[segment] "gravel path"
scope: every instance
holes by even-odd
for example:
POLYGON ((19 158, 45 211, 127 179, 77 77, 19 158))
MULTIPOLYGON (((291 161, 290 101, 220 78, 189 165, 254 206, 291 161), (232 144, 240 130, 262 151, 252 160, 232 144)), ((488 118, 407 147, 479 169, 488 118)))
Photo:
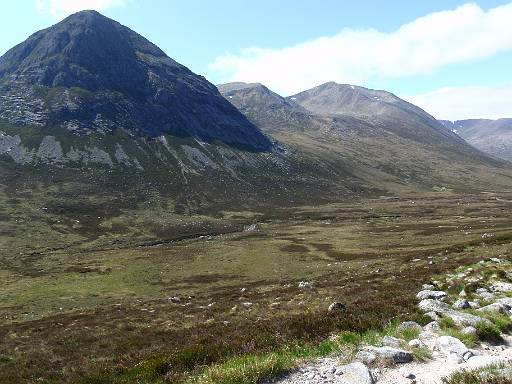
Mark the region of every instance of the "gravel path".
MULTIPOLYGON (((287 377, 275 382, 279 384, 369 384, 373 382, 379 384, 410 384, 415 381, 404 377, 403 372, 407 371, 413 374, 417 384, 441 384, 443 378, 458 370, 477 368, 476 361, 472 363, 465 362, 460 364, 438 352, 434 352, 433 359, 425 363, 414 363, 397 365, 391 368, 377 369, 372 371, 375 382, 371 379, 365 380, 365 375, 355 377, 347 372, 342 364, 335 358, 324 358, 305 365, 287 377)), ((498 346, 491 346, 483 345, 476 350, 481 358, 476 359, 485 364, 491 360, 495 361, 501 359, 512 364, 512 336, 504 334, 505 344, 498 346)))
MULTIPOLYGON (((411 363, 404 366, 415 375, 417 384, 442 384, 442 377, 446 377, 455 372, 460 370, 478 368, 478 366, 473 366, 467 362, 458 364, 452 360, 448 359, 444 355, 434 353, 433 360, 423 364, 419 363, 411 363)), ((481 348, 477 349, 481 356, 491 356, 512 363, 512 336, 504 336, 506 344, 495 347, 487 347, 490 349, 481 348)), ((411 380, 404 378, 400 372, 400 368, 394 368, 392 369, 384 370, 378 379, 377 384, 410 384, 411 380)))

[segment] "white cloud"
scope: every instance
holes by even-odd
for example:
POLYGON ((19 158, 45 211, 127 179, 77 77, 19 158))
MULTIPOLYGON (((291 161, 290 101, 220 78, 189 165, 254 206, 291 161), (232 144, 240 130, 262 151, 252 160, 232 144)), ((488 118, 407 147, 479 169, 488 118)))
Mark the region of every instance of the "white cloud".
POLYGON ((124 0, 35 0, 36 7, 39 11, 48 13, 57 19, 59 19, 76 12, 84 10, 93 10, 102 11, 112 6, 124 5, 126 1, 124 0))
POLYGON ((512 3, 485 11, 476 4, 469 3, 452 10, 429 14, 402 26, 394 32, 386 33, 371 29, 367 30, 345 29, 335 36, 323 37, 281 49, 251 48, 246 49, 237 54, 227 54, 219 57, 210 65, 210 69, 225 81, 261 82, 281 93, 292 94, 328 81, 335 81, 340 83, 365 84, 373 79, 392 78, 428 73, 442 66, 488 57, 500 52, 512 49, 512 3))
POLYGON ((401 96, 402 98, 419 106, 434 116, 439 119, 454 120, 458 120, 474 118, 486 118, 490 119, 507 118, 512 118, 512 84, 502 86, 483 86, 449 87, 443 88, 427 93, 414 96, 401 96))

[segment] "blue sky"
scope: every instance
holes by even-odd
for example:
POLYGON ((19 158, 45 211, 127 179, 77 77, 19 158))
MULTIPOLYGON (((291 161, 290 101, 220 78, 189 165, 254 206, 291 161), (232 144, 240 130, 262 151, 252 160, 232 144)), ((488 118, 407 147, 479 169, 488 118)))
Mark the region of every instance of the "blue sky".
POLYGON ((288 95, 330 80, 389 90, 422 106, 437 117, 451 119, 477 117, 512 117, 511 104, 502 99, 512 100, 512 17, 512 2, 493 0, 472 2, 444 0, 415 1, 275 0, 182 0, 23 0, 4 4, 0 52, 4 52, 36 31, 51 25, 78 9, 95 9, 142 34, 159 46, 170 56, 215 83, 237 80, 262 82, 283 95, 288 95))

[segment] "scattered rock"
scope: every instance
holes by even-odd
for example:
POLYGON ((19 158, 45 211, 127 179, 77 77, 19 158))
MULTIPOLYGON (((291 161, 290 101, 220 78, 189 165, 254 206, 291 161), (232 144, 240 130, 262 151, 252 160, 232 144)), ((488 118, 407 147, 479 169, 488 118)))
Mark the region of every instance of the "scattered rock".
POLYGON ((494 283, 491 287, 492 291, 500 293, 508 293, 512 292, 512 283, 502 282, 496 282, 498 283, 494 283))
POLYGON ((508 307, 501 303, 497 302, 483 307, 476 310, 479 312, 491 314, 508 314, 508 307))
POLYGON ((302 281, 298 283, 298 288, 301 289, 309 289, 313 288, 313 284, 310 282, 302 281))
POLYGON ((377 358, 377 354, 367 351, 362 350, 364 351, 360 351, 355 355, 355 359, 367 365, 371 365, 376 362, 377 358))
POLYGON ((495 295, 490 292, 487 289, 483 288, 478 288, 474 293, 482 299, 488 301, 492 301, 495 299, 495 295))
POLYGON ((459 326, 474 326, 480 322, 485 322, 490 324, 490 321, 481 317, 459 311, 451 310, 442 312, 443 315, 450 318, 459 326))
POLYGON ((408 342, 408 345, 413 348, 422 348, 426 347, 426 344, 422 341, 419 339, 413 339, 408 342))
POLYGON ((386 336, 383 337, 382 342, 383 346, 398 348, 402 345, 401 344, 405 342, 404 340, 394 337, 386 335, 386 336))
POLYGON ((371 347, 366 347, 366 351, 373 353, 377 358, 377 360, 381 361, 385 363, 391 363, 395 364, 412 362, 413 356, 411 352, 402 349, 384 346, 385 347, 377 347, 369 346, 371 347))
POLYGON ((463 360, 466 361, 470 358, 473 357, 473 352, 469 350, 463 355, 463 360))
POLYGON ((462 360, 464 356, 469 351, 467 347, 458 339, 454 337, 450 336, 442 336, 437 338, 434 346, 435 350, 439 351, 446 354, 446 355, 455 354, 462 360))
POLYGON ((488 355, 484 356, 473 356, 471 357, 467 360, 468 368, 473 369, 478 369, 486 367, 491 366, 506 364, 507 360, 501 357, 500 357, 488 355))
POLYGON ((462 333, 466 335, 475 335, 476 337, 477 333, 478 333, 476 328, 472 326, 467 326, 461 330, 462 333))
POLYGON ((419 308, 425 312, 442 312, 447 310, 451 310, 449 305, 438 300, 428 299, 422 299, 418 305, 419 308))
POLYGON ((174 297, 170 297, 167 299, 171 302, 176 304, 181 303, 181 298, 177 296, 172 296, 174 297))
POLYGON ((251 302, 245 302, 241 304, 244 308, 249 309, 253 306, 253 303, 251 302))
POLYGON ((459 309, 467 309, 471 307, 468 300, 464 299, 458 299, 453 305, 454 308, 459 309))
POLYGON ((330 312, 337 312, 344 311, 346 308, 347 307, 343 304, 339 302, 335 302, 329 305, 328 310, 330 312))
POLYGON ((496 301, 496 302, 504 305, 508 307, 508 308, 512 308, 512 297, 507 297, 505 298, 501 298, 496 301))
POLYGON ((437 321, 441 318, 436 312, 432 311, 430 312, 425 313, 425 316, 430 317, 433 321, 437 321))
POLYGON ((435 290, 435 286, 431 284, 423 284, 422 286, 422 290, 435 290))
POLYGON ((427 299, 440 300, 448 295, 447 294, 447 293, 443 291, 424 290, 417 293, 417 299, 422 300, 427 299))
POLYGON ((449 353, 446 358, 446 361, 450 363, 457 364, 462 364, 464 361, 463 357, 459 356, 455 353, 449 353))
POLYGON ((404 366, 400 368, 399 373, 405 378, 412 380, 416 378, 416 376, 408 367, 404 366))
POLYGON ((426 332, 432 333, 436 333, 440 332, 441 329, 438 321, 432 321, 424 326, 423 329, 426 332))
POLYGON ((402 322, 398 327, 398 331, 401 332, 405 331, 412 330, 419 332, 420 332, 424 329, 419 324, 413 321, 404 321, 406 322, 402 322))
POLYGON ((360 362, 356 362, 341 367, 338 369, 342 372, 343 380, 347 383, 370 384, 374 384, 375 380, 371 372, 367 366, 360 362))

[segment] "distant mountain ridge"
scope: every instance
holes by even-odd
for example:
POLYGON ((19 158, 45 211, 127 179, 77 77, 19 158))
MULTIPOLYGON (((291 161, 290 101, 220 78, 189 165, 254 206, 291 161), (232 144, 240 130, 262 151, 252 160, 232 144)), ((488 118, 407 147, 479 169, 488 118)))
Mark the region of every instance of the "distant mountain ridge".
MULTIPOLYGON (((329 82, 286 98, 314 113, 322 115, 340 115, 358 117, 368 121, 372 120, 376 122, 387 122, 387 128, 395 133, 409 137, 414 127, 419 124, 428 126, 443 136, 458 140, 458 137, 444 127, 433 117, 425 111, 418 107, 401 99, 390 92, 379 90, 374 90, 358 86, 346 84, 338 84, 334 82, 329 82), (395 124, 400 121, 401 127, 395 124)), ((422 130, 417 130, 412 133, 416 138, 422 134, 422 130)))
MULTIPOLYGON (((84 11, 73 15, 52 27, 36 33, 0 58, 0 197, 8 209, 22 190, 27 205, 56 207, 72 217, 76 213, 87 216, 92 212, 101 212, 100 216, 115 216, 121 210, 140 204, 160 204, 176 214, 227 214, 234 211, 262 211, 279 207, 337 201, 360 197, 436 190, 438 186, 479 190, 493 186, 512 186, 506 163, 481 153, 419 108, 383 91, 374 91, 359 87, 329 83, 292 97, 282 97, 261 84, 235 83, 216 87, 167 56, 156 46, 126 27, 93 11, 84 11)), ((93 233, 101 232, 97 221, 92 220, 93 233)))
POLYGON ((491 184, 500 179, 501 169, 507 167, 504 162, 488 157, 470 145, 422 109, 404 101, 389 92, 372 90, 356 86, 336 84, 331 82, 286 98, 281 96, 259 83, 245 84, 241 83, 217 85, 222 94, 264 132, 293 148, 297 152, 316 159, 334 169, 361 181, 365 185, 384 189, 393 188, 400 184, 412 186, 447 185, 465 187, 481 183, 485 178, 491 184))
POLYGON ((486 119, 472 119, 452 121, 444 120, 439 121, 448 128, 463 138, 469 143, 475 147, 491 155, 510 161, 512 161, 512 118, 505 118, 496 120, 486 119))
POLYGON ((170 134, 181 137, 193 137, 209 142, 217 140, 236 147, 257 151, 270 149, 271 142, 241 114, 222 98, 215 86, 170 58, 156 46, 128 28, 94 11, 83 11, 70 16, 54 26, 35 33, 24 42, 13 48, 0 58, 0 118, 10 123, 21 125, 63 126, 78 133, 110 131, 121 127, 137 135, 157 136, 163 134, 170 134))

